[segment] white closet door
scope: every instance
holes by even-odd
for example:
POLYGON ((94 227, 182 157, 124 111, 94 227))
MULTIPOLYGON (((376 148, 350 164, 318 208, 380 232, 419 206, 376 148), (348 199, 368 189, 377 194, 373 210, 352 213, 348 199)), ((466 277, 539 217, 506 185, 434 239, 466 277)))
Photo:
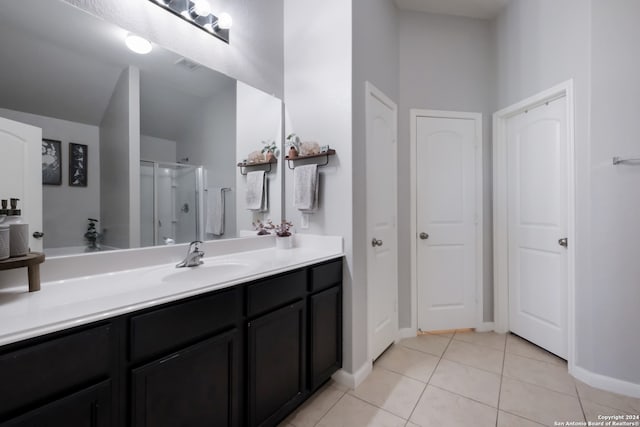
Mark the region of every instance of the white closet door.
POLYGON ((508 219, 509 321, 511 331, 566 359, 568 349, 567 326, 568 272, 568 255, 562 239, 567 238, 568 216, 568 178, 567 163, 568 147, 566 127, 566 99, 564 97, 509 118, 507 122, 508 187, 508 219))
POLYGON ((416 143, 417 233, 417 275, 418 327, 425 331, 476 327, 477 305, 476 301, 477 267, 477 197, 481 197, 476 181, 477 173, 477 157, 482 154, 475 148, 480 136, 476 134, 476 120, 460 118, 425 117, 418 116, 416 124, 416 143))

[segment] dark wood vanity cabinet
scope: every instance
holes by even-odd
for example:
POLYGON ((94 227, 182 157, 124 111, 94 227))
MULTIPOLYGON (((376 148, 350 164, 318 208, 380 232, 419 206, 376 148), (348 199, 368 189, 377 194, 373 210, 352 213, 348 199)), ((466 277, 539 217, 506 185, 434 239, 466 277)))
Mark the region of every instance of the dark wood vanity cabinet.
POLYGON ((241 326, 243 301, 243 290, 241 286, 150 309, 143 313, 130 316, 129 321, 130 401, 131 425, 137 427, 211 426, 232 427, 241 425, 240 403, 242 398, 240 376, 243 363, 241 326))
POLYGON ((202 426, 275 426, 307 398, 341 366, 342 340, 342 304, 341 295, 342 261, 338 259, 254 282, 170 303, 96 323, 0 347, 0 427, 27 427, 56 426, 72 427, 143 426, 147 427, 202 426))
POLYGON ((309 295, 308 299, 309 313, 309 386, 312 391, 316 389, 331 377, 342 365, 342 261, 332 261, 310 269, 309 295))
POLYGON ((111 381, 108 380, 35 409, 1 424, 4 427, 59 427, 63 426, 92 427, 106 427, 113 426, 112 392, 111 381))
POLYGON ((112 426, 115 390, 112 386, 117 367, 117 335, 115 326, 111 322, 95 325, 91 325, 40 337, 0 348, 0 426, 112 426))
POLYGON ((309 301, 309 317, 310 321, 309 328, 309 386, 312 391, 316 389, 329 379, 334 372, 341 368, 342 360, 342 312, 341 289, 339 285, 310 296, 309 301))
POLYGON ((236 328, 225 333, 203 341, 131 371, 131 397, 132 425, 137 426, 169 427, 182 426, 239 426, 239 415, 240 387, 238 374, 242 358, 239 353, 240 335, 236 328))
POLYGON ((246 287, 247 301, 247 425, 252 427, 274 425, 288 414, 304 399, 306 391, 306 358, 307 322, 306 299, 308 272, 304 269, 263 280, 246 287))

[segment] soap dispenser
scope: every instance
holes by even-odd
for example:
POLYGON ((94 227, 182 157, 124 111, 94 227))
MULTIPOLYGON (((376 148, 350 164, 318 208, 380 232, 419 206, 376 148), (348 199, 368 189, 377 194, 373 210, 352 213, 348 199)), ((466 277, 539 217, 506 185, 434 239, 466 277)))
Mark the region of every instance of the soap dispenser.
POLYGON ((10 257, 16 257, 28 255, 29 249, 29 243, 28 224, 24 223, 23 219, 21 215, 21 210, 17 208, 17 202, 20 200, 16 198, 10 198, 10 208, 8 214, 4 222, 4 225, 9 225, 9 235, 10 257))
POLYGON ((1 202, 0 217, 0 261, 6 259, 10 257, 10 233, 9 226, 3 223, 8 213, 7 204, 7 200, 3 199, 1 202))

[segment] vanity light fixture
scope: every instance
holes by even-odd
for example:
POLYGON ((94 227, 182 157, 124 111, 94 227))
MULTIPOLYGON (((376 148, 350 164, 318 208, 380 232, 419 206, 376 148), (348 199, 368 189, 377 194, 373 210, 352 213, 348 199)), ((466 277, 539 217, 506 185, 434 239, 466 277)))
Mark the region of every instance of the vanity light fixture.
POLYGON ((208 0, 148 0, 186 21, 224 41, 229 44, 229 34, 232 23, 232 17, 227 13, 222 13, 217 16, 213 14, 208 0))
POLYGON ((132 51, 138 54, 142 54, 142 55, 150 53, 152 50, 152 44, 147 40, 139 36, 132 34, 126 36, 125 42, 128 48, 132 51))

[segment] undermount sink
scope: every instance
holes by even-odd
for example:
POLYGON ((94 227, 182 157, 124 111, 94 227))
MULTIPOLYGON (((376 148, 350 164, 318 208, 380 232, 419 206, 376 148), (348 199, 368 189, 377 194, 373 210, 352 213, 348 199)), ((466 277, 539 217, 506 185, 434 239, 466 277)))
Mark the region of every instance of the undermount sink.
POLYGON ((246 263, 234 261, 229 261, 209 263, 206 262, 196 267, 190 267, 178 268, 172 273, 161 278, 162 282, 169 283, 178 283, 182 281, 202 281, 205 285, 208 278, 220 280, 222 276, 233 275, 243 272, 248 272, 250 265, 246 263))

